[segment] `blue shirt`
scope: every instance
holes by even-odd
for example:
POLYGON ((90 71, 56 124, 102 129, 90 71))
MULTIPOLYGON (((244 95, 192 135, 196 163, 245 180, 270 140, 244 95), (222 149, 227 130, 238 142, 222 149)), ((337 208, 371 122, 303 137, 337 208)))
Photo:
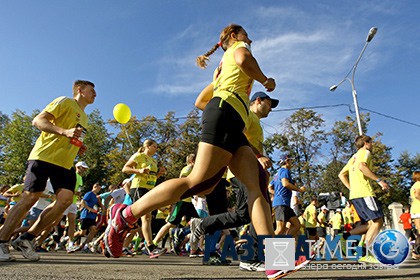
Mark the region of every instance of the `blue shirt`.
MULTIPOLYGON (((96 195, 96 194, 91 191, 84 195, 83 199, 88 207, 93 208, 100 203, 99 202, 99 201, 96 195)), ((83 219, 87 219, 85 218, 92 219, 96 219, 97 215, 96 213, 93 213, 89 211, 85 208, 83 208, 81 214, 80 218, 83 219)))
POLYGON ((289 169, 285 168, 282 167, 274 177, 272 181, 270 183, 274 188, 274 192, 273 207, 282 205, 290 207, 290 204, 292 195, 292 191, 287 188, 283 186, 282 181, 283 178, 287 178, 290 183, 294 184, 294 180, 291 177, 291 173, 289 169))

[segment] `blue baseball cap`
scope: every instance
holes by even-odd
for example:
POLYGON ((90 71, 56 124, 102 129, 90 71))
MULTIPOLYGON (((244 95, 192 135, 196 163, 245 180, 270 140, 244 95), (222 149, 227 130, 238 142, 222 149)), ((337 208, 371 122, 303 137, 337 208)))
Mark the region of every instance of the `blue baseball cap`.
POLYGON ((289 154, 282 154, 279 159, 280 161, 280 163, 284 163, 285 161, 289 159, 293 160, 295 158, 291 158, 289 154))
POLYGON ((271 101, 271 108, 274 108, 278 106, 279 102, 279 100, 275 99, 273 99, 265 93, 263 92, 257 92, 251 97, 250 102, 254 102, 258 97, 261 99, 270 99, 271 101))

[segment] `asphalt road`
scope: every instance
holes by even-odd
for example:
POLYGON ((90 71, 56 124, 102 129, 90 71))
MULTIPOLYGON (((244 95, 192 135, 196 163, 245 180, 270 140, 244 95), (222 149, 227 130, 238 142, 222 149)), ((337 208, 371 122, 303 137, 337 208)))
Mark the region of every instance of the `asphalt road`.
MULTIPOLYGON (((150 259, 146 256, 125 257, 118 259, 108 259, 99 254, 88 254, 82 253, 68 254, 64 252, 41 253, 42 259, 38 262, 30 262, 23 258, 19 253, 11 251, 17 258, 16 262, 0 263, 0 280, 16 279, 23 280, 87 279, 108 279, 112 280, 123 279, 149 279, 154 280, 163 279, 266 279, 264 273, 258 272, 248 272, 239 270, 235 260, 230 266, 205 266, 201 264, 201 259, 194 259, 170 255, 161 256, 157 259, 150 259)), ((357 264, 348 262, 337 262, 315 261, 310 263, 311 267, 288 276, 283 279, 338 279, 342 280, 353 279, 420 279, 420 261, 408 260, 397 269, 379 269, 379 267, 357 267, 357 264)))

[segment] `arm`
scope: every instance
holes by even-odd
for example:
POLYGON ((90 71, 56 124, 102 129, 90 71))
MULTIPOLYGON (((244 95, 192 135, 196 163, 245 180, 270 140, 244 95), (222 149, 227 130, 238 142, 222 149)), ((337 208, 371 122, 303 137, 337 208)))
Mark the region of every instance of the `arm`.
POLYGON ((268 189, 269 193, 274 194, 274 186, 271 184, 269 184, 268 189))
POLYGON ((122 172, 126 173, 127 174, 147 174, 149 173, 149 169, 148 168, 144 168, 138 169, 135 168, 137 164, 135 161, 131 160, 129 160, 124 166, 122 170, 122 172))
POLYGON ((84 208, 90 212, 95 213, 96 213, 98 212, 94 209, 90 207, 86 204, 85 200, 82 200, 81 204, 83 208, 84 208))
POLYGON ((10 198, 12 197, 16 197, 20 196, 20 193, 18 192, 15 193, 13 189, 12 188, 3 193, 3 196, 10 198))
POLYGON ((66 129, 56 126, 51 122, 55 120, 55 117, 51 114, 45 111, 43 111, 34 118, 32 122, 32 125, 44 132, 51 133, 64 136, 68 138, 80 137, 83 129, 82 128, 78 128, 66 129))
POLYGON ((338 176, 342 183, 350 190, 350 185, 348 175, 348 170, 343 169, 339 174, 339 176, 338 176))
POLYGON ((195 102, 195 105, 198 109, 203 110, 207 104, 211 99, 213 97, 213 93, 214 87, 213 89, 213 84, 209 84, 206 88, 203 89, 197 98, 195 102))
POLYGON ((263 73, 258 64, 258 63, 251 53, 247 48, 238 48, 234 53, 235 62, 244 73, 251 78, 256 80, 262 84, 263 84, 267 91, 270 92, 274 90, 276 86, 275 80, 271 78, 267 78, 263 73))
POLYGON ((291 183, 287 178, 283 178, 281 179, 282 181, 282 185, 288 189, 291 190, 297 191, 302 193, 305 192, 306 188, 304 186, 300 187, 300 188, 291 183))
POLYGON ((388 190, 389 188, 388 184, 382 180, 378 181, 380 178, 376 175, 370 170, 365 162, 361 162, 358 167, 361 172, 367 177, 373 180, 374 180, 381 186, 382 190, 388 190))
POLYGON ((414 190, 414 197, 419 200, 420 200, 420 189, 416 188, 414 190))

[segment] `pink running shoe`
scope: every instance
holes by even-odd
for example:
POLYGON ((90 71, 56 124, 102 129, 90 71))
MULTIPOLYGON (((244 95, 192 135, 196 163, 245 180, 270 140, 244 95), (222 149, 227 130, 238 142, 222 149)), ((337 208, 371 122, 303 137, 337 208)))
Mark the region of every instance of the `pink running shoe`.
POLYGON ((105 232, 104 241, 105 249, 103 252, 104 256, 109 257, 119 258, 122 254, 123 248, 123 243, 126 236, 133 226, 128 224, 124 219, 122 215, 122 211, 128 206, 124 204, 115 204, 110 207, 109 211, 108 224, 105 232))
POLYGON ((283 277, 284 275, 285 277, 286 272, 282 270, 265 270, 267 278, 270 279, 279 279, 283 277))

